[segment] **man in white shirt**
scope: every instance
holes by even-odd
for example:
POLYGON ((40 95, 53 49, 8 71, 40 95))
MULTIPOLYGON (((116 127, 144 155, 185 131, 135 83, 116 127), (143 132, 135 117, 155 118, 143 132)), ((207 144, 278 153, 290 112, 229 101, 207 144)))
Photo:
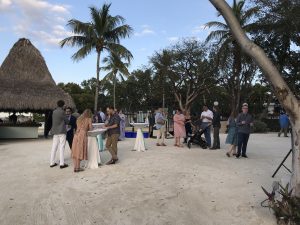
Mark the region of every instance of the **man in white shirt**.
POLYGON ((99 108, 99 112, 98 113, 101 118, 102 121, 100 122, 104 123, 106 121, 106 117, 104 113, 101 108, 99 108))
POLYGON ((213 112, 209 110, 207 106, 205 104, 203 107, 203 113, 202 111, 201 116, 202 123, 201 125, 202 129, 205 129, 204 133, 206 142, 207 142, 208 148, 212 147, 211 146, 211 136, 210 125, 212 124, 213 116, 213 112))

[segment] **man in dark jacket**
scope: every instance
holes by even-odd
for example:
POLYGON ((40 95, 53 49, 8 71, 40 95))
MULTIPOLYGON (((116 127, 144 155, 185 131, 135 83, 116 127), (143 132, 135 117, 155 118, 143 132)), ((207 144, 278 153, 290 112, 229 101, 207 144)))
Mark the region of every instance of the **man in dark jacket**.
POLYGON ((66 138, 68 142, 70 149, 72 149, 72 145, 74 134, 75 130, 76 132, 77 126, 76 122, 77 118, 72 115, 72 108, 68 107, 67 107, 65 111, 66 112, 66 116, 69 122, 67 126, 67 133, 66 138))
POLYGON ((244 103, 242 109, 242 113, 239 114, 237 118, 238 134, 238 152, 236 156, 236 158, 239 158, 241 156, 245 158, 248 158, 247 154, 246 156, 247 145, 251 131, 251 127, 253 126, 253 117, 249 114, 248 109, 248 104, 246 103, 244 103))
POLYGON ((221 122, 220 115, 219 111, 218 106, 214 106, 213 109, 213 118, 212 122, 213 130, 213 144, 212 148, 209 149, 213 150, 220 149, 220 142, 219 131, 221 127, 221 122))

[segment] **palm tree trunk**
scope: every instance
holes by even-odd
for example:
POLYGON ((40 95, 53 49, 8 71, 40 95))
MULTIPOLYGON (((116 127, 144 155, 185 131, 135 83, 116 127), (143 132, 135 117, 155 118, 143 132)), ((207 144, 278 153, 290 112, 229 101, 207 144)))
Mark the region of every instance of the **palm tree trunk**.
POLYGON ((234 109, 237 114, 239 111, 240 98, 241 86, 240 82, 241 66, 241 50, 239 45, 234 41, 233 43, 234 49, 233 55, 234 59, 233 64, 233 76, 234 76, 233 80, 235 84, 233 88, 235 93, 233 97, 234 98, 233 101, 235 105, 232 109, 233 111, 234 109))
POLYGON ((100 80, 99 82, 100 70, 100 52, 97 52, 97 62, 96 77, 96 81, 95 96, 94 109, 94 113, 97 112, 98 106, 98 102, 99 88, 99 84, 100 80))
POLYGON ((114 107, 116 110, 116 75, 117 75, 115 72, 114 77, 114 82, 113 97, 113 101, 114 107))
POLYGON ((275 94, 281 104, 286 110, 290 117, 290 121, 292 126, 292 130, 294 138, 292 145, 293 150, 292 161, 292 168, 291 187, 293 190, 293 194, 300 197, 300 128, 300 118, 299 114, 300 108, 300 102, 296 97, 282 77, 280 73, 275 66, 267 56, 264 51, 246 36, 239 23, 232 11, 229 5, 223 0, 209 0, 217 9, 222 15, 229 26, 235 38, 245 53, 249 55, 256 63, 260 68, 265 76, 271 84, 275 94))

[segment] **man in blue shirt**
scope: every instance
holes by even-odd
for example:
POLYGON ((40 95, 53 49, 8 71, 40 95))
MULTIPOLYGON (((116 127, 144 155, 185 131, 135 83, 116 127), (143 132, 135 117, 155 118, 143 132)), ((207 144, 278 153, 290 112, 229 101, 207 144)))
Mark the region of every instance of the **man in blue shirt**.
POLYGON ((284 137, 288 137, 287 133, 288 131, 289 123, 289 119, 286 113, 285 112, 281 112, 279 119, 280 127, 281 128, 279 134, 278 132, 278 137, 280 137, 282 132, 284 132, 284 137))

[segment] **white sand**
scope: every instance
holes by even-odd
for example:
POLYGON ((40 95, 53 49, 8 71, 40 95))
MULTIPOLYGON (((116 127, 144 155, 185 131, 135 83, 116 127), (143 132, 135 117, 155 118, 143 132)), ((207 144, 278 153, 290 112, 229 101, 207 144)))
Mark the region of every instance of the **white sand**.
MULTIPOLYGON (((290 147, 290 140, 286 138, 279 138, 274 134, 255 134, 250 137, 248 152, 249 159, 242 159, 226 158, 224 150, 214 151, 202 150, 198 147, 179 149, 173 147, 173 138, 167 141, 168 147, 155 147, 155 140, 147 139, 148 152, 131 152, 134 140, 130 139, 119 143, 119 153, 120 163, 112 166, 104 166, 95 170, 89 170, 76 174, 72 173, 72 167, 62 170, 57 167, 50 169, 48 164, 51 145, 51 140, 36 140, 0 142, 0 225, 88 225, 92 224, 109 225, 240 225, 277 224, 270 210, 261 207, 260 202, 266 198, 260 187, 270 188, 273 181, 271 175, 290 147)), ((288 173, 282 168, 275 179, 276 181, 288 173)), ((67 163, 70 162, 68 146, 66 152, 67 163)), ((221 134, 221 140, 224 144, 225 135, 221 134)))

